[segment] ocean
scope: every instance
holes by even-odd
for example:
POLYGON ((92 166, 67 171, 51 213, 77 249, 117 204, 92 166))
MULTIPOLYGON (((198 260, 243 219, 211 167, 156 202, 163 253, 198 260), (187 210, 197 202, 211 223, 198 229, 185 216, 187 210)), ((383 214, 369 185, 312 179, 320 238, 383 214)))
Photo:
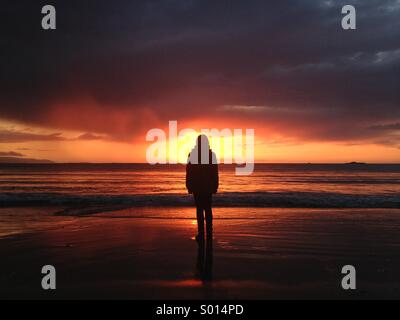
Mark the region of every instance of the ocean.
MULTIPOLYGON (((94 205, 98 207, 107 206, 155 207, 160 206, 192 206, 192 197, 187 194, 185 187, 185 167, 180 165, 113 164, 0 164, 0 206, 41 206, 45 205, 82 206, 94 205)), ((400 208, 400 165, 396 164, 256 164, 254 173, 249 176, 235 176, 234 165, 220 165, 220 186, 218 194, 214 196, 213 204, 217 207, 278 207, 311 208, 400 208)))

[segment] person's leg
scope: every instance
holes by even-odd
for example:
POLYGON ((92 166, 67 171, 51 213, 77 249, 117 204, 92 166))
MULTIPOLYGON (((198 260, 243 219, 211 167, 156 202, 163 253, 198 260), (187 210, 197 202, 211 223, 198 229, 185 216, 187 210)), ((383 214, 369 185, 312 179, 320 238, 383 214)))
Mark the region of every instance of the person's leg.
POLYGON ((206 224, 207 240, 212 240, 213 234, 212 236, 213 231, 212 212, 212 196, 211 194, 207 194, 206 196, 205 194, 204 202, 205 216, 206 224))
POLYGON ((204 221, 202 197, 198 194, 194 194, 194 196, 196 207, 196 213, 198 229, 198 237, 200 238, 204 238, 204 221))
POLYGON ((205 207, 205 213, 207 236, 206 245, 205 262, 204 279, 207 280, 211 280, 212 278, 213 253, 213 233, 212 210, 212 195, 210 194, 206 196, 205 207))

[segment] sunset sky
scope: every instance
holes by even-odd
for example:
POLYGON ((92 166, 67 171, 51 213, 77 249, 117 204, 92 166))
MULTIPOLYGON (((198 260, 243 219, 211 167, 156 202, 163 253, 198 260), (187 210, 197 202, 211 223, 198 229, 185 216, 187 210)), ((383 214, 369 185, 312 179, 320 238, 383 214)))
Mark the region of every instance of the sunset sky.
POLYGON ((146 132, 154 127, 168 130, 168 120, 178 120, 178 128, 255 129, 255 160, 259 162, 345 162, 354 161, 400 163, 400 0, 320 1, 297 0, 283 1, 234 1, 182 0, 138 1, 8 1, 0 23, 1 46, 0 99, 0 159, 46 159, 58 162, 146 162, 146 148, 151 144, 145 140, 146 132), (41 30, 41 6, 52 3, 57 9, 57 31, 41 30), (357 30, 344 31, 341 27, 341 6, 352 3, 357 9, 357 30))

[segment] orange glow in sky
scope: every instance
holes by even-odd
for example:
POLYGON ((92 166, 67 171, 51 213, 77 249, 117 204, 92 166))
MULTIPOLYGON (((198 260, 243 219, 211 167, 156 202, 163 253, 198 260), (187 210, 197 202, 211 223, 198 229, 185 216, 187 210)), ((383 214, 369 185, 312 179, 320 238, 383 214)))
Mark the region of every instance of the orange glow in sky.
MULTIPOLYGON (((3 141, 0 145, 0 152, 4 153, 11 152, 18 152, 23 158, 46 159, 57 162, 146 162, 146 150, 153 142, 146 142, 145 135, 129 141, 119 141, 107 138, 81 139, 75 138, 85 133, 77 131, 58 130, 34 127, 3 121, 0 124, 1 130, 6 131, 21 132, 42 135, 47 135, 58 132, 63 139, 42 141, 39 139, 35 141, 3 141)), ((331 141, 310 141, 292 140, 288 142, 284 139, 280 142, 264 130, 255 128, 255 162, 278 163, 338 163, 354 161, 359 161, 373 163, 400 163, 400 150, 392 146, 387 146, 370 143, 347 143, 331 141)), ((197 133, 189 133, 179 139, 173 150, 174 154, 178 154, 179 162, 185 163, 188 153, 194 145, 197 133)), ((232 156, 232 149, 223 147, 232 145, 232 137, 222 137, 219 142, 211 137, 210 143, 220 162, 226 157, 232 156)), ((178 130, 186 128, 191 124, 186 122, 186 126, 180 124, 178 130)), ((197 125, 196 129, 198 133, 201 127, 197 125)))

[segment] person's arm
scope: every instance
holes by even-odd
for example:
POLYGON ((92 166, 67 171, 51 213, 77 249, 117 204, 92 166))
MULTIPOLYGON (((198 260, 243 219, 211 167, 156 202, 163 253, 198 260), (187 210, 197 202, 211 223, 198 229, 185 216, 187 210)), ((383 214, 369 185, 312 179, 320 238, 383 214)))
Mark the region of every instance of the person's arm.
POLYGON ((212 156, 213 161, 211 165, 212 167, 212 177, 213 189, 213 193, 216 193, 218 189, 219 185, 219 178, 218 165, 216 157, 216 156, 213 152, 212 156))
POLYGON ((218 189, 219 185, 219 177, 218 168, 218 164, 214 164, 212 165, 213 167, 213 172, 214 188, 213 193, 216 193, 218 189))
POLYGON ((192 188, 192 165, 188 158, 188 161, 186 167, 186 187, 187 189, 189 194, 193 193, 192 188))

